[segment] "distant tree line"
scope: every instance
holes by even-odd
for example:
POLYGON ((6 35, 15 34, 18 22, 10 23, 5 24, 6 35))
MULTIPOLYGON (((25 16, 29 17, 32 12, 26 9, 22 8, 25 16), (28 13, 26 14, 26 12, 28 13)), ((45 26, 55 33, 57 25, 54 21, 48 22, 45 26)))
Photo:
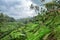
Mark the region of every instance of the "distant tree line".
POLYGON ((9 17, 9 16, 2 13, 0 13, 0 23, 5 22, 14 22, 16 20, 12 17, 9 17))

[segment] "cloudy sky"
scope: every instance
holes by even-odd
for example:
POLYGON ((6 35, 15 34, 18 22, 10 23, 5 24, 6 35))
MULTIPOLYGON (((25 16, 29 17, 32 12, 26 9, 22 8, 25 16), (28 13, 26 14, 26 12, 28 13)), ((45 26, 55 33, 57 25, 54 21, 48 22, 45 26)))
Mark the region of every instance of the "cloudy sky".
POLYGON ((16 19, 21 18, 32 17, 36 15, 33 9, 32 11, 30 8, 31 3, 32 4, 36 4, 40 5, 42 3, 38 0, 0 0, 0 12, 2 12, 10 16, 15 18, 16 19))

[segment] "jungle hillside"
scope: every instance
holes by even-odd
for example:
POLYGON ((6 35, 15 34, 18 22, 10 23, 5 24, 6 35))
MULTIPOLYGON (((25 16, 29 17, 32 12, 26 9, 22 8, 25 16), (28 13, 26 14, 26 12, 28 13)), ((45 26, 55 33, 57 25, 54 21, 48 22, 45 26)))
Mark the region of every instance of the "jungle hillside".
MULTIPOLYGON (((31 10, 35 10, 35 11, 37 14, 37 16, 25 18, 20 19, 16 19, 7 15, 3 13, 0 13, 0 40, 60 40, 60 0, 53 0, 53 1, 46 3, 43 4, 46 9, 41 8, 39 11, 39 6, 34 6, 36 5, 31 4, 30 8, 31 10), (40 12, 40 10, 41 10, 41 11, 40 12), (37 11, 38 11, 38 12, 37 13, 37 11)), ((44 2, 46 0, 41 0, 41 2, 44 2)))

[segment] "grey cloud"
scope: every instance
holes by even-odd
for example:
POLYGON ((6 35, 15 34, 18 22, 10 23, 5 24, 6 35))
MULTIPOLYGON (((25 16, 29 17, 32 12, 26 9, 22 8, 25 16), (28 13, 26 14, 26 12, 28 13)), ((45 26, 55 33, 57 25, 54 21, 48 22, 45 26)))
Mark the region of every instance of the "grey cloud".
POLYGON ((29 0, 0 0, 0 9, 1 11, 0 12, 2 12, 12 17, 17 18, 22 18, 30 16, 31 18, 32 14, 34 14, 34 11, 31 11, 29 8, 29 4, 31 4, 31 1, 29 0))

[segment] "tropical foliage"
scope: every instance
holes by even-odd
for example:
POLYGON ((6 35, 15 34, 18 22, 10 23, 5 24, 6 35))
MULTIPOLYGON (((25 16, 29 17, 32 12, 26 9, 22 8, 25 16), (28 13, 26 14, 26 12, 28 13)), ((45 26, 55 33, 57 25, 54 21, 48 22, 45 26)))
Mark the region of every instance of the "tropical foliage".
MULTIPOLYGON (((2 13, 0 13, 0 38, 1 40, 60 40, 60 11, 59 10, 54 10, 54 9, 52 9, 52 6, 56 7, 54 5, 55 5, 55 2, 52 3, 50 2, 50 3, 47 3, 45 5, 47 10, 48 9, 47 11, 43 11, 43 12, 41 12, 41 14, 39 12, 38 15, 32 18, 24 18, 24 19, 19 19, 18 21, 13 18, 10 17, 2 13), (55 11, 48 10, 51 9, 55 11), (49 8, 49 9, 48 8, 49 8)), ((57 7, 59 9, 59 7, 57 7)), ((43 0, 44 1, 44 0, 43 0)), ((57 5, 58 6, 58 5, 57 5)))

